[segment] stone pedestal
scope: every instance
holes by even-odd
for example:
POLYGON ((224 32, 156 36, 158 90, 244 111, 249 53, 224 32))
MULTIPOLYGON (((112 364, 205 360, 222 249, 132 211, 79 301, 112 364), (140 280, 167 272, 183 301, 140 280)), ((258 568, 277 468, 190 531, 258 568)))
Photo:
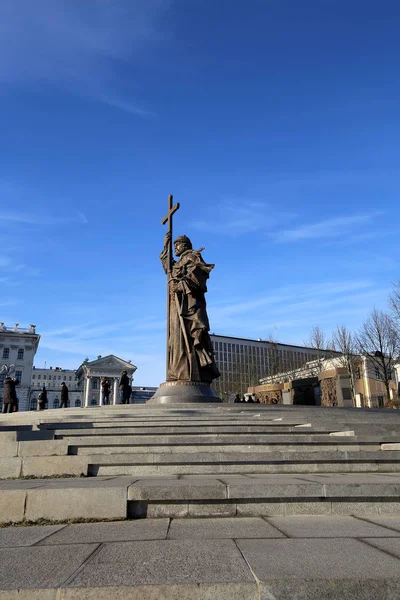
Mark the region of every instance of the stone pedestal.
POLYGON ((160 385, 155 394, 146 404, 168 404, 191 403, 221 403, 222 401, 214 392, 208 383, 201 382, 181 381, 173 381, 160 384, 160 385))

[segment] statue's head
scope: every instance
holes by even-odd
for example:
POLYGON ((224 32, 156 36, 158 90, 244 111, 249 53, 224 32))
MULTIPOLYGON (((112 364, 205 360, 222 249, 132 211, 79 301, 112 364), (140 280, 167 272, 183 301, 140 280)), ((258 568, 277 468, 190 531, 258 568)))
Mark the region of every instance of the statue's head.
POLYGON ((181 254, 187 250, 192 249, 192 245, 191 241, 187 236, 183 235, 178 237, 177 237, 174 242, 174 251, 176 256, 180 256, 181 254))

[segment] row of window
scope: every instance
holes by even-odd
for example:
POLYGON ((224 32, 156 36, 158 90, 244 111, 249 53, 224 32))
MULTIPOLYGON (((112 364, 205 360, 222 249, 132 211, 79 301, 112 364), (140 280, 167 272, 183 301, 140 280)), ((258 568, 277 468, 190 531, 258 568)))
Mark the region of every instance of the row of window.
MULTIPOLYGON (((53 380, 57 380, 55 379, 66 381, 72 381, 72 376, 66 377, 58 376, 58 378, 55 374, 53 377, 53 380)), ((47 377, 48 376, 44 374, 43 376, 43 380, 47 380, 45 379, 51 380, 52 378, 51 374, 47 377)), ((38 373, 37 378, 38 379, 42 379, 42 375, 38 373)), ((36 375, 34 373, 32 376, 32 380, 36 378, 36 375)), ((75 378, 75 381, 77 381, 77 378, 75 378)))
MULTIPOLYGON (((375 366, 374 369, 374 377, 377 379, 382 379, 380 368, 375 366)), ((361 368, 357 366, 356 371, 356 377, 357 379, 361 379, 361 368)), ((387 376, 388 380, 392 380, 393 374, 392 369, 388 369, 387 372, 387 376)))
MULTIPOLYGON (((10 353, 10 349, 8 348, 3 348, 3 359, 9 359, 10 353)), ((17 358, 17 360, 23 360, 24 356, 24 349, 18 349, 17 358)))
POLYGON ((313 359, 313 355, 302 351, 290 350, 284 350, 280 348, 272 348, 257 346, 250 346, 242 344, 237 344, 225 342, 213 342, 213 347, 217 355, 219 351, 221 357, 223 352, 225 357, 228 355, 230 361, 234 354, 265 358, 274 355, 282 358, 305 362, 313 359))

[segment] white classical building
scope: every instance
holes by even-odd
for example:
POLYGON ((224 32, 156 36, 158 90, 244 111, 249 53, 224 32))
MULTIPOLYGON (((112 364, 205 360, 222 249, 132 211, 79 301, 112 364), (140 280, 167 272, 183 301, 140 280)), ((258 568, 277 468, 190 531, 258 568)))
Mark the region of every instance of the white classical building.
POLYGON ((104 356, 90 362, 87 360, 80 366, 76 372, 77 382, 78 388, 82 390, 83 395, 82 400, 82 405, 86 407, 89 406, 102 405, 101 381, 104 376, 110 381, 111 385, 110 404, 117 404, 119 401, 119 396, 118 387, 119 379, 123 370, 126 370, 132 386, 133 376, 137 367, 129 362, 117 357, 114 355, 104 356))
MULTIPOLYGON (((40 339, 40 335, 36 333, 36 325, 30 325, 29 328, 20 328, 18 322, 12 327, 5 326, 4 322, 0 322, 0 368, 4 365, 8 369, 12 368, 11 375, 18 378, 20 383, 17 389, 17 394, 20 410, 28 410, 30 401, 31 381, 34 357, 36 353, 40 339)), ((6 372, 0 374, 0 402, 2 405, 3 393, 3 382, 6 376, 6 372)))

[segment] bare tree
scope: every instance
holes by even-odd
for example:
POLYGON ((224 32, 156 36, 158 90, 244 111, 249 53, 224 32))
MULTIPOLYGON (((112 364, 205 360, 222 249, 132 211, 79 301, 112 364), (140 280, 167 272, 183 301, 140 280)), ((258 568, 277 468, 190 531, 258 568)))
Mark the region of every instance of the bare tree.
POLYGON ((362 326, 356 337, 356 342, 359 353, 367 357, 377 369, 385 387, 387 401, 390 401, 390 382, 392 378, 392 372, 394 365, 398 358, 400 353, 400 337, 393 319, 386 313, 374 308, 367 320, 362 326))
POLYGON ((355 379, 354 374, 356 370, 358 360, 356 340, 353 334, 343 325, 336 328, 332 335, 332 346, 333 350, 341 354, 336 358, 342 366, 346 369, 349 378, 351 394, 353 403, 355 405, 355 379))
POLYGON ((332 345, 330 341, 325 334, 319 325, 312 326, 312 329, 309 338, 305 341, 305 345, 314 350, 315 356, 315 360, 313 365, 310 370, 312 374, 316 376, 323 371, 324 366, 324 360, 329 357, 330 353, 329 349, 332 345))
POLYGON ((275 381, 276 376, 282 372, 283 368, 282 360, 278 350, 278 343, 276 339, 272 333, 270 333, 267 338, 268 346, 268 376, 271 377, 275 381))

